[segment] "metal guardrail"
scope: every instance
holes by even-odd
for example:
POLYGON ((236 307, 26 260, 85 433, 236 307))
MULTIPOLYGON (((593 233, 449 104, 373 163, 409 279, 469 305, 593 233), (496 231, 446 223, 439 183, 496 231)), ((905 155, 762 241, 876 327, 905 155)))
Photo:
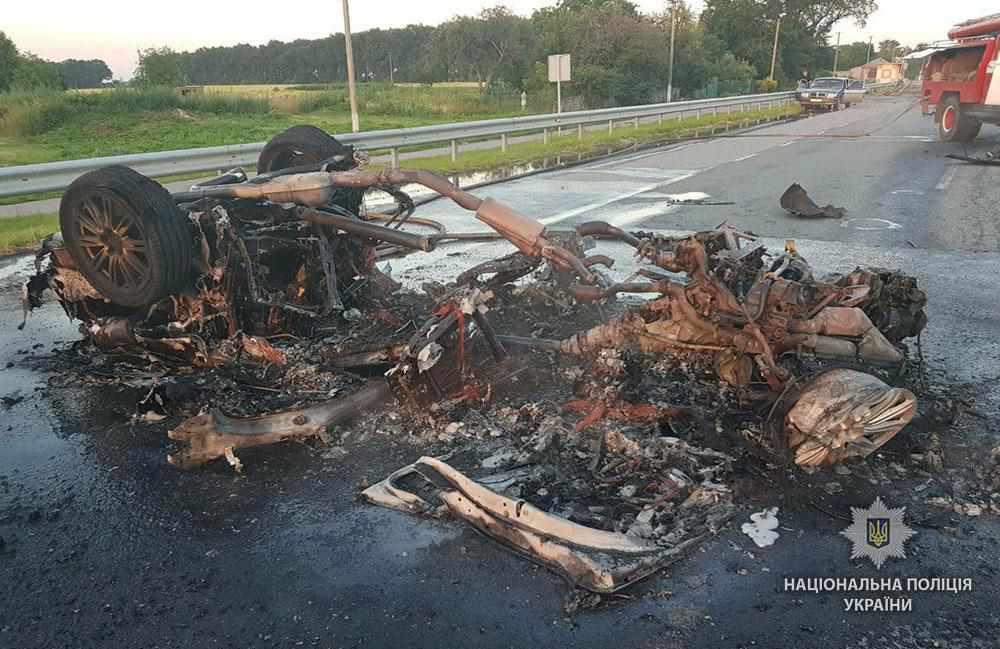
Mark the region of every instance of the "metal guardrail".
MULTIPOLYGON (((551 130, 575 127, 580 138, 586 127, 606 123, 610 132, 626 121, 636 127, 644 120, 686 117, 696 115, 743 112, 787 103, 795 98, 796 92, 773 93, 551 114, 537 115, 335 135, 338 140, 372 150, 389 150, 393 165, 398 165, 400 147, 448 143, 454 160, 462 141, 498 137, 501 150, 506 150, 509 136, 520 133, 542 132, 546 142, 551 130)), ((88 171, 113 164, 128 166, 148 176, 154 177, 201 172, 214 172, 238 166, 254 165, 265 142, 139 154, 132 154, 0 168, 0 197, 64 190, 78 176, 88 171)))

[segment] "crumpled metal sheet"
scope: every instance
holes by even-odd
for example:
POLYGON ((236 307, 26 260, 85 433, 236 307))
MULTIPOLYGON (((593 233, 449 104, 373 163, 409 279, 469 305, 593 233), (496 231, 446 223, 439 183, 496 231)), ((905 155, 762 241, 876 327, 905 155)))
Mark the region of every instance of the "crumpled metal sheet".
POLYGON ((793 183, 780 198, 780 206, 796 216, 807 218, 843 218, 847 212, 845 208, 828 205, 821 207, 814 202, 803 187, 797 183, 793 183))
POLYGON ((793 453, 795 463, 801 466, 831 465, 852 457, 866 457, 884 445, 912 420, 917 410, 917 399, 909 390, 891 387, 872 375, 848 369, 834 369, 821 374, 801 386, 791 386, 775 406, 768 424, 774 433, 784 434, 786 447, 793 453))
POLYGON ((662 569, 682 557, 730 518, 734 510, 727 490, 704 485, 696 489, 679 505, 675 513, 675 531, 667 540, 653 541, 618 533, 591 528, 543 511, 523 500, 505 497, 478 483, 441 460, 422 456, 418 461, 395 472, 386 479, 361 493, 371 503, 411 513, 435 514, 439 509, 420 496, 408 491, 399 484, 400 477, 416 474, 433 485, 435 495, 451 515, 468 523, 488 537, 545 566, 563 576, 573 585, 597 593, 613 593, 662 569))

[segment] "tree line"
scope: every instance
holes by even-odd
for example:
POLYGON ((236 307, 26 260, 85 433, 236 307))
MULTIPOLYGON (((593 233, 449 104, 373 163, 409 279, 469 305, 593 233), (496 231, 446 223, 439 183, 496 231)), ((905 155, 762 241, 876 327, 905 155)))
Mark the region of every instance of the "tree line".
MULTIPOLYGON (((674 88, 676 97, 699 96, 710 88, 731 87, 746 91, 769 76, 775 27, 780 14, 781 36, 775 72, 775 80, 788 86, 803 76, 830 73, 834 63, 834 49, 830 44, 830 31, 839 20, 852 19, 862 24, 876 8, 875 0, 706 0, 699 15, 682 0, 670 0, 662 12, 642 13, 631 0, 563 0, 522 17, 501 4, 473 16, 457 16, 437 26, 415 25, 391 29, 372 29, 352 35, 358 81, 407 82, 476 81, 483 93, 533 92, 547 86, 545 55, 568 52, 573 56, 573 81, 566 92, 582 97, 588 106, 617 105, 664 99, 668 74, 671 21, 675 22, 674 88)), ((347 74, 343 33, 324 38, 199 48, 189 52, 177 52, 165 47, 142 50, 133 83, 148 86, 231 84, 323 84, 344 82, 347 74)), ((101 61, 49 63, 24 54, 14 68, 68 87, 88 87, 111 76, 101 61)), ((858 60, 856 43, 840 48, 840 69, 858 60)))
MULTIPOLYGON (((568 52, 573 55, 573 85, 570 92, 584 97, 590 106, 643 102, 663 98, 668 74, 671 21, 675 19, 674 87, 678 96, 694 96, 712 84, 731 84, 749 91, 751 83, 769 77, 774 28, 779 14, 783 14, 781 44, 775 78, 791 84, 804 74, 830 71, 834 56, 828 39, 834 23, 849 17, 861 23, 877 8, 874 0, 707 0, 699 16, 682 0, 671 1, 662 13, 642 13, 630 0, 560 0, 555 6, 537 10, 530 16, 519 16, 501 4, 473 16, 458 16, 437 26, 414 25, 395 29, 371 29, 352 36, 358 80, 411 82, 478 81, 483 92, 535 91, 547 83, 544 62, 546 54, 568 52)), ((224 47, 204 47, 191 52, 177 52, 164 48, 142 51, 137 76, 138 83, 243 84, 322 84, 343 81, 347 75, 343 34, 335 34, 322 39, 224 47)))
POLYGON ((4 32, 0 31, 0 92, 11 90, 60 89, 97 88, 112 80, 112 71, 102 59, 86 60, 69 59, 58 62, 44 60, 29 52, 20 52, 15 44, 4 32))

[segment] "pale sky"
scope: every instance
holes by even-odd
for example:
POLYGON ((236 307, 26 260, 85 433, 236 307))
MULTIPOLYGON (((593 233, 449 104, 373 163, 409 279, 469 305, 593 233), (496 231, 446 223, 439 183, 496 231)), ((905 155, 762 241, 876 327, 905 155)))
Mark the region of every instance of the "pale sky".
MULTIPOLYGON (((169 3, 137 2, 133 0, 51 0, 38 4, 9 0, 0 14, 0 29, 8 34, 20 48, 50 60, 100 58, 108 62, 116 78, 131 78, 136 64, 136 51, 141 48, 166 45, 179 50, 191 50, 203 45, 260 44, 273 39, 287 41, 299 38, 318 38, 343 30, 341 3, 336 0, 292 0, 276 5, 272 3, 239 3, 175 0, 169 3)), ((998 11, 995 0, 955 0, 932 4, 927 0, 879 0, 880 8, 863 29, 849 21, 837 26, 843 41, 895 38, 905 45, 944 39, 948 28, 956 22, 998 11)), ((457 14, 475 14, 484 7, 496 5, 499 0, 354 0, 351 7, 354 32, 374 27, 398 27, 413 23, 437 24, 457 14)), ((513 11, 526 15, 536 8, 555 4, 555 0, 503 0, 513 11)), ((642 11, 662 11, 666 0, 637 0, 642 11)), ((698 11, 702 0, 691 2, 698 11)))

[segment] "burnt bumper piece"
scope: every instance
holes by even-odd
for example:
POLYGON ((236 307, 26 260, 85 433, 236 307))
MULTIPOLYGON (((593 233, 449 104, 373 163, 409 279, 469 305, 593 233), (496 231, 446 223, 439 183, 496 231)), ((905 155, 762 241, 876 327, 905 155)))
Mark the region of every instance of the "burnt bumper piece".
POLYGON ((489 489, 440 460, 423 456, 416 462, 394 473, 385 480, 365 490, 361 495, 371 503, 409 513, 439 515, 442 511, 469 524, 488 537, 545 566, 564 577, 573 585, 597 593, 613 593, 664 568, 682 557, 695 546, 721 527, 733 514, 732 503, 705 488, 696 490, 678 506, 674 520, 676 532, 668 542, 654 542, 622 534, 587 527, 541 510, 525 501, 508 498, 489 489), (425 481, 441 504, 437 506, 402 486, 400 481, 407 476, 416 476, 425 481))

